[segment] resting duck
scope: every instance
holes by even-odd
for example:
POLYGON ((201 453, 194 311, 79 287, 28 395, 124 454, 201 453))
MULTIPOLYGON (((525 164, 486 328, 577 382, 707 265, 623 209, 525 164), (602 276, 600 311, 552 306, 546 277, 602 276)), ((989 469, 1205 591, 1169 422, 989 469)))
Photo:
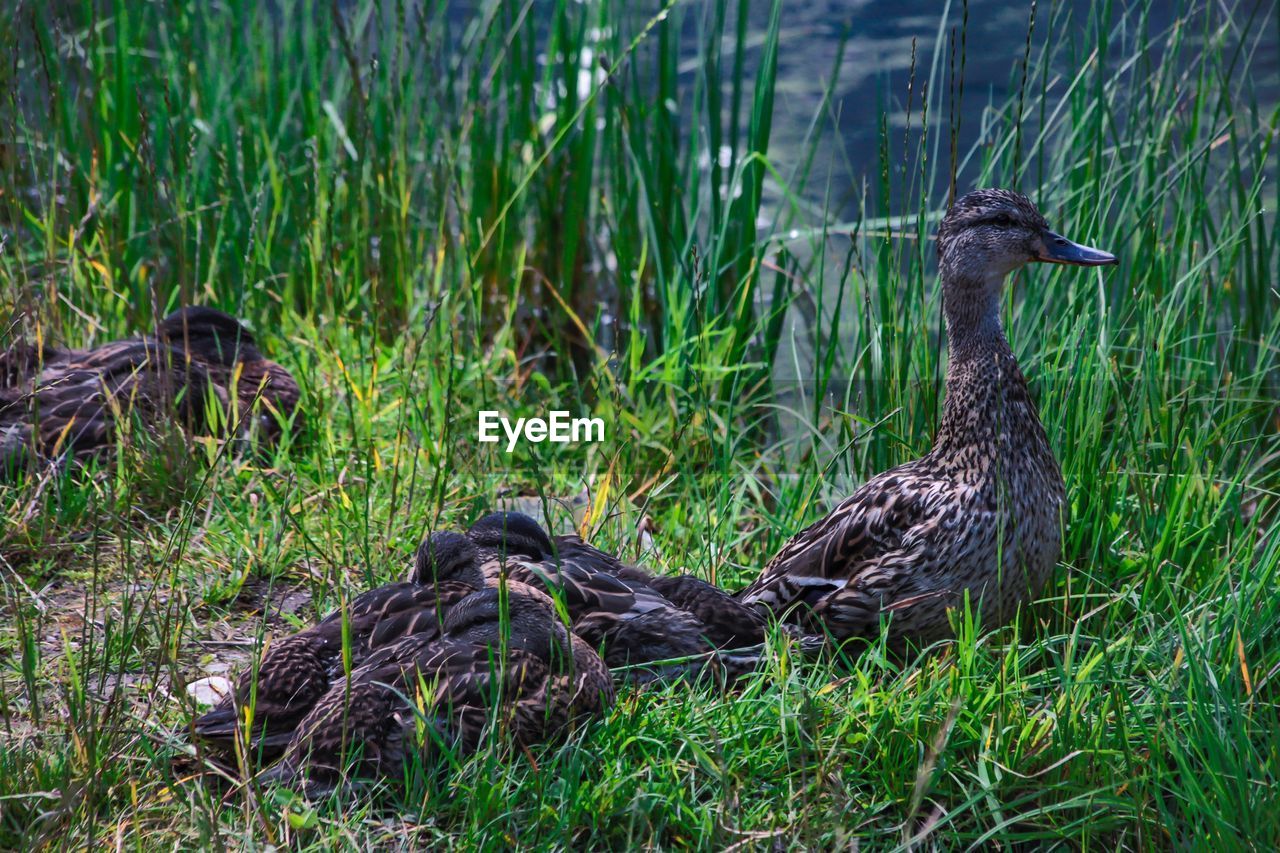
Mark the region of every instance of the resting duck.
POLYGON ((946 214, 936 237, 950 355, 942 420, 929 454, 875 476, 824 518, 793 537, 738 599, 841 640, 878 637, 885 622, 889 647, 900 650, 906 642, 923 645, 950 635, 947 610, 960 604, 967 593, 986 627, 1001 625, 1044 587, 1059 557, 1064 488, 1060 470, 1001 324, 1000 309, 1006 275, 1032 261, 1095 267, 1118 262, 1113 255, 1072 242, 1050 230, 1046 221, 1025 196, 1008 190, 984 189, 965 194, 946 214))
POLYGON ((174 417, 192 432, 203 434, 251 436, 268 443, 278 440, 299 404, 299 388, 287 370, 263 357, 250 333, 235 318, 211 308, 185 307, 163 318, 155 335, 112 342, 85 351, 19 342, 0 354, 0 467, 11 472, 26 466, 34 457, 86 459, 115 444, 118 418, 127 412, 148 424, 174 417))
MULTIPOLYGON (((517 512, 497 512, 480 519, 466 534, 479 549, 481 569, 491 581, 504 576, 544 591, 564 605, 575 633, 600 650, 608 666, 619 667, 685 658, 714 659, 732 675, 742 666, 753 666, 757 658, 714 654, 718 651, 762 645, 767 635, 767 618, 756 609, 743 605, 721 590, 694 577, 659 577, 628 565, 572 535, 558 536, 553 541, 534 519, 517 512)), ((662 670, 663 677, 683 670, 662 670)), ((636 675, 655 674, 642 668, 636 675)))
POLYGON ((417 633, 372 653, 347 679, 338 679, 297 727, 279 764, 259 776, 260 781, 302 786, 311 796, 327 793, 345 778, 374 777, 396 781, 408 778, 417 768, 431 769, 444 751, 463 756, 479 747, 488 726, 493 725, 521 745, 533 745, 561 735, 579 718, 603 714, 614 702, 614 690, 606 665, 589 645, 562 625, 551 600, 541 591, 510 580, 502 588, 488 587, 469 596, 445 613, 442 636, 417 633))
POLYGON ((298 725, 343 673, 362 664, 370 653, 412 635, 430 641, 440 637, 446 611, 484 586, 485 581, 476 564, 476 548, 461 534, 436 532, 419 547, 409 581, 382 586, 364 593, 309 628, 269 644, 258 666, 242 673, 231 693, 217 706, 192 722, 192 733, 204 743, 231 753, 248 719, 251 752, 266 758, 276 755, 291 740, 298 725), (343 655, 344 620, 348 637, 346 660, 343 655))

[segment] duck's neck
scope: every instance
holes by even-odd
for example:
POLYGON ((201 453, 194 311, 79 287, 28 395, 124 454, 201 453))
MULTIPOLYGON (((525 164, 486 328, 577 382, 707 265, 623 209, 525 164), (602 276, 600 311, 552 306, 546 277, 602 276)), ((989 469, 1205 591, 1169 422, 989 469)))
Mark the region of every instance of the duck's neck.
POLYGON ((1032 444, 1043 443, 1043 431, 1000 320, 1000 304, 1004 275, 993 275, 988 280, 967 282, 944 281, 944 304, 949 354, 943 415, 934 444, 934 454, 968 453, 973 447, 1000 448, 1012 432, 1032 438, 1032 444))
POLYGON ((944 280, 944 310, 951 365, 976 359, 985 360, 1002 356, 1013 357, 1000 318, 1000 300, 1004 285, 1004 275, 991 274, 986 280, 958 282, 954 280, 944 280))

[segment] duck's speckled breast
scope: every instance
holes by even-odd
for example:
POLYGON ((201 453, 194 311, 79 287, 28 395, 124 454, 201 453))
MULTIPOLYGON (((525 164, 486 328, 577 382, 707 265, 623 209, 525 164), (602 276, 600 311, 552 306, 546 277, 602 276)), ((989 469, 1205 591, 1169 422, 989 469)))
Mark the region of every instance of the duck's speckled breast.
POLYGON ((1037 596, 1048 581, 1060 556, 1064 489, 1060 470, 1023 377, 1011 353, 1001 353, 951 367, 943 422, 929 459, 949 476, 972 487, 974 528, 964 538, 974 579, 969 591, 981 594, 983 622, 992 625, 1007 621, 1019 605, 1037 596))

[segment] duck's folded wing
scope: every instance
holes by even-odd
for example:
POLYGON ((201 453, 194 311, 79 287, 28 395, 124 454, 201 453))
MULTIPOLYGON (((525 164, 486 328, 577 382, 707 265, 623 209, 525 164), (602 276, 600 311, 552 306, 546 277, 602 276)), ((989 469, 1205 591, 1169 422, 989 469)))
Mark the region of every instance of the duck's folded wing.
POLYGON ((440 636, 440 620, 443 610, 472 590, 464 585, 451 582, 428 586, 405 582, 383 586, 357 596, 346 608, 333 611, 313 627, 271 643, 256 670, 250 668, 241 675, 231 696, 194 722, 194 734, 209 744, 229 747, 246 718, 253 717, 252 742, 255 747, 284 747, 299 722, 309 713, 336 680, 344 680, 344 619, 349 640, 349 663, 359 668, 370 656, 371 651, 393 645, 409 637, 425 643, 440 636))
POLYGON ((206 371, 180 354, 147 341, 130 340, 109 343, 88 353, 78 354, 55 366, 43 369, 38 382, 25 397, 26 416, 38 427, 41 453, 50 454, 72 447, 81 455, 113 442, 117 417, 134 411, 148 422, 173 414, 190 427, 204 430, 210 401, 216 399, 218 407, 225 409, 225 393, 212 383, 206 371))
POLYGON ((946 484, 936 478, 917 474, 909 470, 894 469, 876 477, 835 508, 830 514, 794 536, 765 567, 759 578, 737 595, 743 603, 764 607, 781 616, 795 607, 807 604, 859 580, 860 572, 884 555, 908 547, 925 537, 929 528, 938 522, 946 484))
POLYGON ((629 567, 614 555, 595 547, 574 534, 568 534, 555 537, 554 542, 555 553, 563 561, 589 564, 600 570, 608 572, 616 576, 624 576, 629 567))
POLYGON ((706 639, 718 648, 736 648, 756 645, 765 642, 768 622, 758 609, 739 601, 723 590, 691 575, 673 577, 655 576, 651 581, 653 588, 676 607, 693 615, 701 622, 706 639))
POLYGON ((467 754, 480 744, 486 726, 497 716, 502 722, 511 722, 509 711, 522 695, 534 691, 548 677, 544 663, 515 649, 500 660, 496 651, 485 646, 447 638, 431 641, 416 635, 376 651, 346 679, 335 682, 296 729, 280 764, 261 779, 289 783, 305 777, 309 785, 328 785, 346 771, 359 776, 399 776, 406 760, 415 753, 429 765, 441 746, 467 754))
POLYGON ((283 639, 269 647, 256 671, 251 669, 241 674, 233 691, 216 707, 193 721, 193 734, 207 744, 229 750, 246 722, 251 720, 249 741, 252 748, 269 751, 286 744, 295 727, 329 688, 328 663, 323 635, 313 629, 283 639))
MULTIPOLYGON (((426 585, 409 582, 389 584, 364 593, 351 601, 347 613, 355 653, 362 656, 370 650, 388 645, 402 638, 425 633, 431 640, 439 635, 444 611, 475 590, 469 586, 452 580, 426 585)), ((331 626, 340 640, 343 613, 341 609, 327 615, 321 624, 331 626)))
MULTIPOLYGON (((624 614, 637 607, 637 585, 623 581, 591 561, 570 558, 562 555, 561 559, 538 561, 511 559, 504 562, 505 574, 508 581, 516 581, 543 592, 563 605, 571 620, 576 621, 585 615, 595 613, 624 614)), ((492 561, 481 568, 491 583, 499 582, 499 576, 495 568, 497 561, 492 561)))

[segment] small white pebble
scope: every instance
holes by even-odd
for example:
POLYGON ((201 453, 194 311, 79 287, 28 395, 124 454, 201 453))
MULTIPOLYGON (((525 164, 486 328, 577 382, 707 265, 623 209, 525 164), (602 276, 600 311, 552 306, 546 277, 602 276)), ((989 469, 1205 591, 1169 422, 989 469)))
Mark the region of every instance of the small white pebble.
POLYGON ((216 704, 232 692, 233 686, 230 680, 222 676, 211 676, 194 681, 187 685, 187 694, 198 704, 204 706, 212 706, 216 704))

